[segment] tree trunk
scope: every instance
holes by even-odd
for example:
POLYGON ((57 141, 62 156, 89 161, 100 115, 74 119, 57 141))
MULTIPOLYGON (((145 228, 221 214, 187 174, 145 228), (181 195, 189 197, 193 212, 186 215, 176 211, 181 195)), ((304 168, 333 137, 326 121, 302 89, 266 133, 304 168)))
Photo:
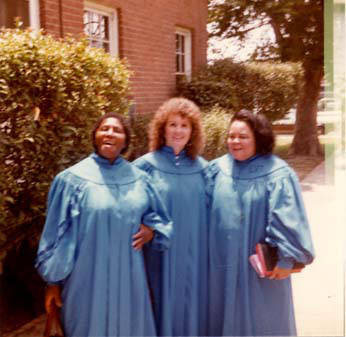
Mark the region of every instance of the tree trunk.
POLYGON ((313 63, 304 64, 304 85, 298 101, 296 116, 296 121, 294 137, 290 150, 290 154, 299 155, 317 156, 323 154, 322 148, 319 142, 317 124, 317 109, 321 86, 321 81, 323 77, 323 65, 317 65, 313 63))

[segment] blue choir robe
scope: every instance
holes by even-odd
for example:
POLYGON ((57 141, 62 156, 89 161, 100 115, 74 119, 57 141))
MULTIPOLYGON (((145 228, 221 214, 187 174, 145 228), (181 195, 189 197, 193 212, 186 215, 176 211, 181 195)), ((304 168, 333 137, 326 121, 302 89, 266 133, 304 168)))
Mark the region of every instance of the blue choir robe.
POLYGON ((154 238, 151 244, 152 249, 164 250, 169 246, 172 224, 164 206, 151 182, 149 176, 119 156, 113 164, 94 153, 82 161, 58 174, 53 181, 49 192, 47 216, 38 251, 36 266, 43 279, 49 283, 61 285, 63 305, 61 313, 66 336, 156 336, 156 331, 145 266, 143 252, 134 250, 132 246, 132 236, 139 230, 141 222, 154 229, 154 238))
POLYGON ((151 283, 155 294, 154 298, 158 300, 155 306, 159 323, 158 330, 160 335, 172 336, 202 336, 207 334, 208 288, 208 235, 206 181, 205 170, 207 163, 203 158, 198 157, 194 160, 190 159, 183 150, 177 157, 171 147, 164 146, 160 150, 148 153, 134 161, 135 165, 149 173, 164 202, 173 221, 174 232, 170 249, 160 254, 153 252, 148 257, 147 261, 151 261, 152 265, 156 267, 156 272, 150 275, 151 283))
MULTIPOLYGON (((295 261, 307 264, 312 263, 314 251, 308 222, 297 177, 287 163, 274 155, 257 155, 245 161, 234 160, 231 155, 227 154, 210 162, 208 175, 211 183, 208 190, 212 197, 210 219, 210 309, 209 318, 211 336, 279 336, 296 335, 296 330, 290 277, 283 280, 273 280, 259 277, 249 262, 249 256, 255 252, 255 245, 259 242, 265 242, 278 248, 279 261, 277 266, 290 269, 295 261)), ((297 277, 304 277, 304 272, 297 277)))

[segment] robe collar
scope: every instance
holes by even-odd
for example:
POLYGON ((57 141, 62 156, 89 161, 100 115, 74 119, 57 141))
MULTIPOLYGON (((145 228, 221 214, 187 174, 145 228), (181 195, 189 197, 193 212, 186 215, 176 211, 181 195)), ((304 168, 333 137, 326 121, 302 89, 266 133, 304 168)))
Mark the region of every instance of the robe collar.
POLYGON ((100 156, 96 153, 93 153, 83 160, 79 162, 70 168, 68 170, 75 175, 81 178, 98 184, 117 185, 121 185, 130 183, 135 181, 139 179, 141 175, 141 172, 127 161, 120 156, 118 156, 114 162, 110 163, 108 159, 100 156))
POLYGON ((268 175, 284 167, 288 167, 287 163, 278 157, 272 154, 263 155, 259 154, 253 156, 247 160, 241 161, 234 159, 230 154, 226 154, 220 158, 219 163, 220 168, 223 173, 237 179, 249 179, 267 176, 268 175))
POLYGON ((122 157, 118 156, 113 162, 114 163, 110 163, 108 159, 104 157, 103 157, 95 152, 90 155, 91 159, 92 158, 98 163, 103 166, 107 168, 107 167, 111 168, 114 166, 121 164, 122 160, 122 157))
POLYGON ((195 160, 192 159, 187 155, 185 150, 182 150, 177 156, 171 147, 167 146, 163 146, 163 147, 156 151, 148 153, 142 157, 144 159, 157 169, 164 172, 168 173, 179 174, 191 174, 201 172, 207 165, 207 161, 202 158, 198 156, 195 160))

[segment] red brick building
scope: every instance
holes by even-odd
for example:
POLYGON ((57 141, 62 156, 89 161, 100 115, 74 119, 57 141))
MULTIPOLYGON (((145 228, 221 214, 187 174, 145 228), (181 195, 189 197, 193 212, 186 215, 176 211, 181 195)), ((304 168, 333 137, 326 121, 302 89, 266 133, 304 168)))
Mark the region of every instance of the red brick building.
POLYGON ((0 26, 10 27, 13 23, 13 17, 20 16, 25 25, 35 29, 42 28, 49 34, 59 37, 63 37, 69 34, 76 36, 87 35, 92 45, 102 47, 112 54, 121 58, 126 58, 133 73, 131 80, 131 89, 138 112, 148 112, 153 111, 166 99, 174 95, 177 74, 189 76, 191 72, 206 63, 207 33, 206 29, 207 13, 207 0, 95 0, 91 1, 77 0, 0 0, 0 26))

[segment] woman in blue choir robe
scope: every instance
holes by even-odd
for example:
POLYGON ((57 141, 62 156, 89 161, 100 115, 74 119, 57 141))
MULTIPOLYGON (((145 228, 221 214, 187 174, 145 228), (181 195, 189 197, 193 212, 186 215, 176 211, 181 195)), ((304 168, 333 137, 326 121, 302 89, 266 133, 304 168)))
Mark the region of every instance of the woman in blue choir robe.
POLYGON ((291 268, 294 262, 308 264, 313 261, 314 251, 309 226, 304 207, 298 180, 296 175, 286 162, 272 154, 274 143, 274 137, 270 123, 261 115, 255 115, 244 109, 232 116, 228 132, 227 142, 229 153, 211 162, 208 170, 213 183, 210 187, 212 195, 210 233, 210 309, 209 318, 211 336, 284 336, 296 334, 296 329, 290 275, 293 271, 291 268), (265 242, 278 248, 278 261, 270 276, 261 279, 249 263, 249 256, 255 253, 255 245, 259 242, 265 242))
POLYGON ((136 160, 134 164, 149 173, 164 202, 173 221, 174 232, 170 249, 160 255, 154 252, 148 256, 148 261, 157 268, 156 272, 150 275, 151 282, 156 299, 155 308, 159 323, 158 330, 160 335, 177 336, 202 336, 207 334, 208 286, 208 242, 207 205, 205 187, 205 175, 206 161, 198 155, 203 145, 203 136, 199 108, 191 101, 181 98, 173 98, 163 103, 154 116, 149 129, 149 144, 150 152, 136 160), (162 314, 171 319, 163 319, 162 314), (161 281, 157 276, 161 274, 161 281))
POLYGON ((49 194, 47 218, 39 246, 36 266, 43 279, 48 283, 45 302, 47 312, 51 311, 53 306, 61 307, 62 322, 66 336, 156 336, 156 331, 143 255, 141 248, 144 243, 151 240, 151 247, 163 250, 168 247, 172 225, 164 207, 147 174, 132 165, 119 155, 127 149, 129 142, 129 130, 123 118, 119 114, 107 113, 98 120, 92 133, 92 138, 95 152, 85 159, 58 174, 53 181, 49 194))

